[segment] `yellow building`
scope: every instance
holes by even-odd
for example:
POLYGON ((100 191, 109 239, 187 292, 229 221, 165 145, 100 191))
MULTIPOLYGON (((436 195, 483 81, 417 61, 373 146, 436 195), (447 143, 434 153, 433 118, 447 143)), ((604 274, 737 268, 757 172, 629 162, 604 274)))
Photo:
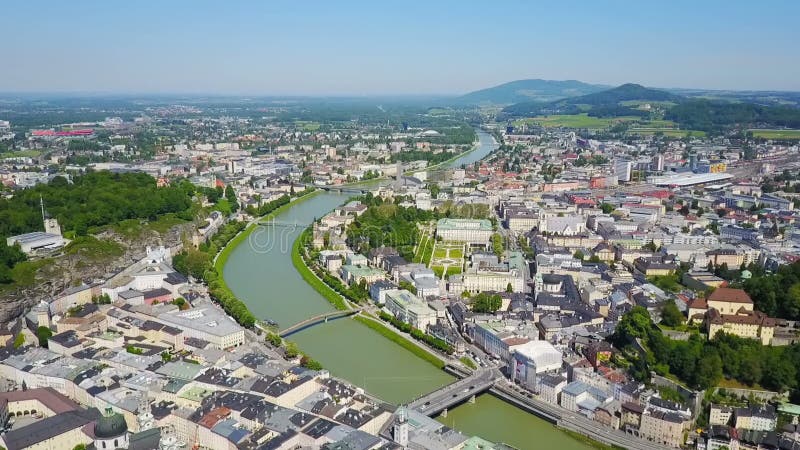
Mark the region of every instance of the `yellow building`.
POLYGON ((759 340, 764 345, 769 345, 773 338, 776 324, 774 319, 761 312, 740 310, 738 314, 720 314, 715 310, 711 309, 708 314, 708 334, 709 338, 713 338, 717 333, 721 331, 741 337, 759 340))
POLYGON ((742 309, 752 312, 754 308, 752 300, 744 290, 724 287, 721 287, 714 290, 707 300, 707 305, 708 309, 715 309, 722 315, 729 315, 736 314, 742 309))

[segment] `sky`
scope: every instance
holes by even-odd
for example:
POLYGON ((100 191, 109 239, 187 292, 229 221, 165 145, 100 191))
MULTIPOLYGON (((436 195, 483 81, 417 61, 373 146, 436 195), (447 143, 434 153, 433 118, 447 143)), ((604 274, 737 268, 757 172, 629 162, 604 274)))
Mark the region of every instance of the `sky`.
POLYGON ((396 1, 166 0, 109 1, 7 0, 0 10, 0 92, 196 93, 258 95, 406 95, 459 94, 522 78, 569 79, 612 85, 633 82, 654 87, 748 90, 800 90, 800 1, 676 0, 533 1, 415 0, 396 1))

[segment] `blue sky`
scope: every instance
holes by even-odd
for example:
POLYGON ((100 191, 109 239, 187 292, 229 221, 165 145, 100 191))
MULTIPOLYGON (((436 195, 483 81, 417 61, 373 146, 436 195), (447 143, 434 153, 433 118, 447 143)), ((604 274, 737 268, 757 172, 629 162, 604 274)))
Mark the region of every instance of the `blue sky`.
POLYGON ((522 78, 569 79, 614 85, 629 82, 661 87, 800 91, 800 1, 673 0, 661 1, 429 1, 209 1, 201 0, 73 1, 11 0, 2 4, 0 34, 0 91, 81 91, 88 92, 344 95, 396 94, 456 94, 522 78))

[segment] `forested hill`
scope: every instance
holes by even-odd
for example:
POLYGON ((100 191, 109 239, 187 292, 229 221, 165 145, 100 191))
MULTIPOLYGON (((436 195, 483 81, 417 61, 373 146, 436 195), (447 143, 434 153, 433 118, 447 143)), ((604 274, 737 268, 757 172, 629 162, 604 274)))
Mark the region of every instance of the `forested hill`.
MULTIPOLYGON (((155 220, 160 214, 188 212, 195 187, 189 183, 159 188, 154 178, 144 173, 115 173, 101 171, 73 177, 72 184, 62 177, 56 177, 48 184, 43 184, 16 192, 12 198, 0 200, 0 237, 5 237, 42 229, 40 197, 44 202, 47 213, 58 220, 65 233, 73 232, 78 235, 85 235, 89 228, 111 224, 128 219, 146 219, 155 220)), ((193 219, 187 215, 186 220, 193 219)))
POLYGON ((555 80, 528 79, 509 82, 493 87, 471 92, 455 99, 456 104, 479 104, 483 103, 500 104, 510 104, 531 101, 547 102, 564 98, 579 96, 603 90, 605 86, 589 84, 574 80, 567 80, 561 81, 555 80))
POLYGON ((703 99, 692 99, 677 105, 666 111, 665 118, 676 122, 686 129, 709 131, 719 127, 725 127, 740 124, 763 125, 777 127, 800 128, 800 109, 791 107, 767 106, 749 103, 736 103, 703 99))
POLYGON ((624 113, 634 115, 640 114, 641 111, 626 107, 620 103, 633 101, 652 102, 678 102, 683 98, 662 90, 647 88, 637 84, 629 83, 610 89, 581 96, 573 97, 546 103, 538 102, 525 102, 509 106, 503 109, 503 113, 510 116, 529 116, 541 114, 576 114, 587 110, 592 111, 606 110, 611 111, 622 109, 624 113))
POLYGON ((69 183, 64 177, 56 177, 49 183, 18 191, 9 199, 0 199, 0 284, 14 282, 11 269, 26 258, 16 247, 8 247, 5 239, 10 236, 36 231, 43 231, 40 198, 44 201, 47 214, 57 219, 66 237, 72 238, 86 235, 105 226, 116 224, 129 219, 154 220, 167 213, 173 213, 183 220, 193 220, 192 201, 195 188, 188 180, 175 186, 157 187, 155 178, 143 173, 127 173, 121 174, 100 171, 73 177, 73 182, 69 183))
POLYGON ((636 117, 671 120, 679 125, 681 129, 717 133, 736 126, 753 127, 800 128, 800 108, 788 106, 765 105, 746 102, 683 97, 663 90, 647 88, 637 84, 625 84, 612 89, 546 103, 538 102, 523 102, 505 107, 498 116, 499 120, 557 114, 567 115, 584 113, 594 117, 636 117), (648 107, 641 107, 648 103, 648 107))

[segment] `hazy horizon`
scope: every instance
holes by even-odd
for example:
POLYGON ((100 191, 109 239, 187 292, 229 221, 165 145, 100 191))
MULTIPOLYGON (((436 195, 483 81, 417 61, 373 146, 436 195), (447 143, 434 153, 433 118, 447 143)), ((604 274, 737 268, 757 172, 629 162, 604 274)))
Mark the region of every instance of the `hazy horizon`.
POLYGON ((163 95, 286 97, 440 97, 458 95, 521 79, 578 80, 588 83, 615 86, 629 82, 659 88, 752 91, 800 91, 800 62, 795 44, 800 38, 793 20, 800 12, 798 2, 776 1, 765 5, 718 1, 626 4, 622 1, 533 4, 526 2, 479 4, 410 1, 392 4, 365 2, 312 2, 301 7, 289 2, 240 2, 230 5, 207 1, 189 1, 120 3, 99 1, 71 2, 35 0, 4 5, 4 24, 0 36, 5 44, 4 70, 0 72, 0 92, 8 94, 163 95))

